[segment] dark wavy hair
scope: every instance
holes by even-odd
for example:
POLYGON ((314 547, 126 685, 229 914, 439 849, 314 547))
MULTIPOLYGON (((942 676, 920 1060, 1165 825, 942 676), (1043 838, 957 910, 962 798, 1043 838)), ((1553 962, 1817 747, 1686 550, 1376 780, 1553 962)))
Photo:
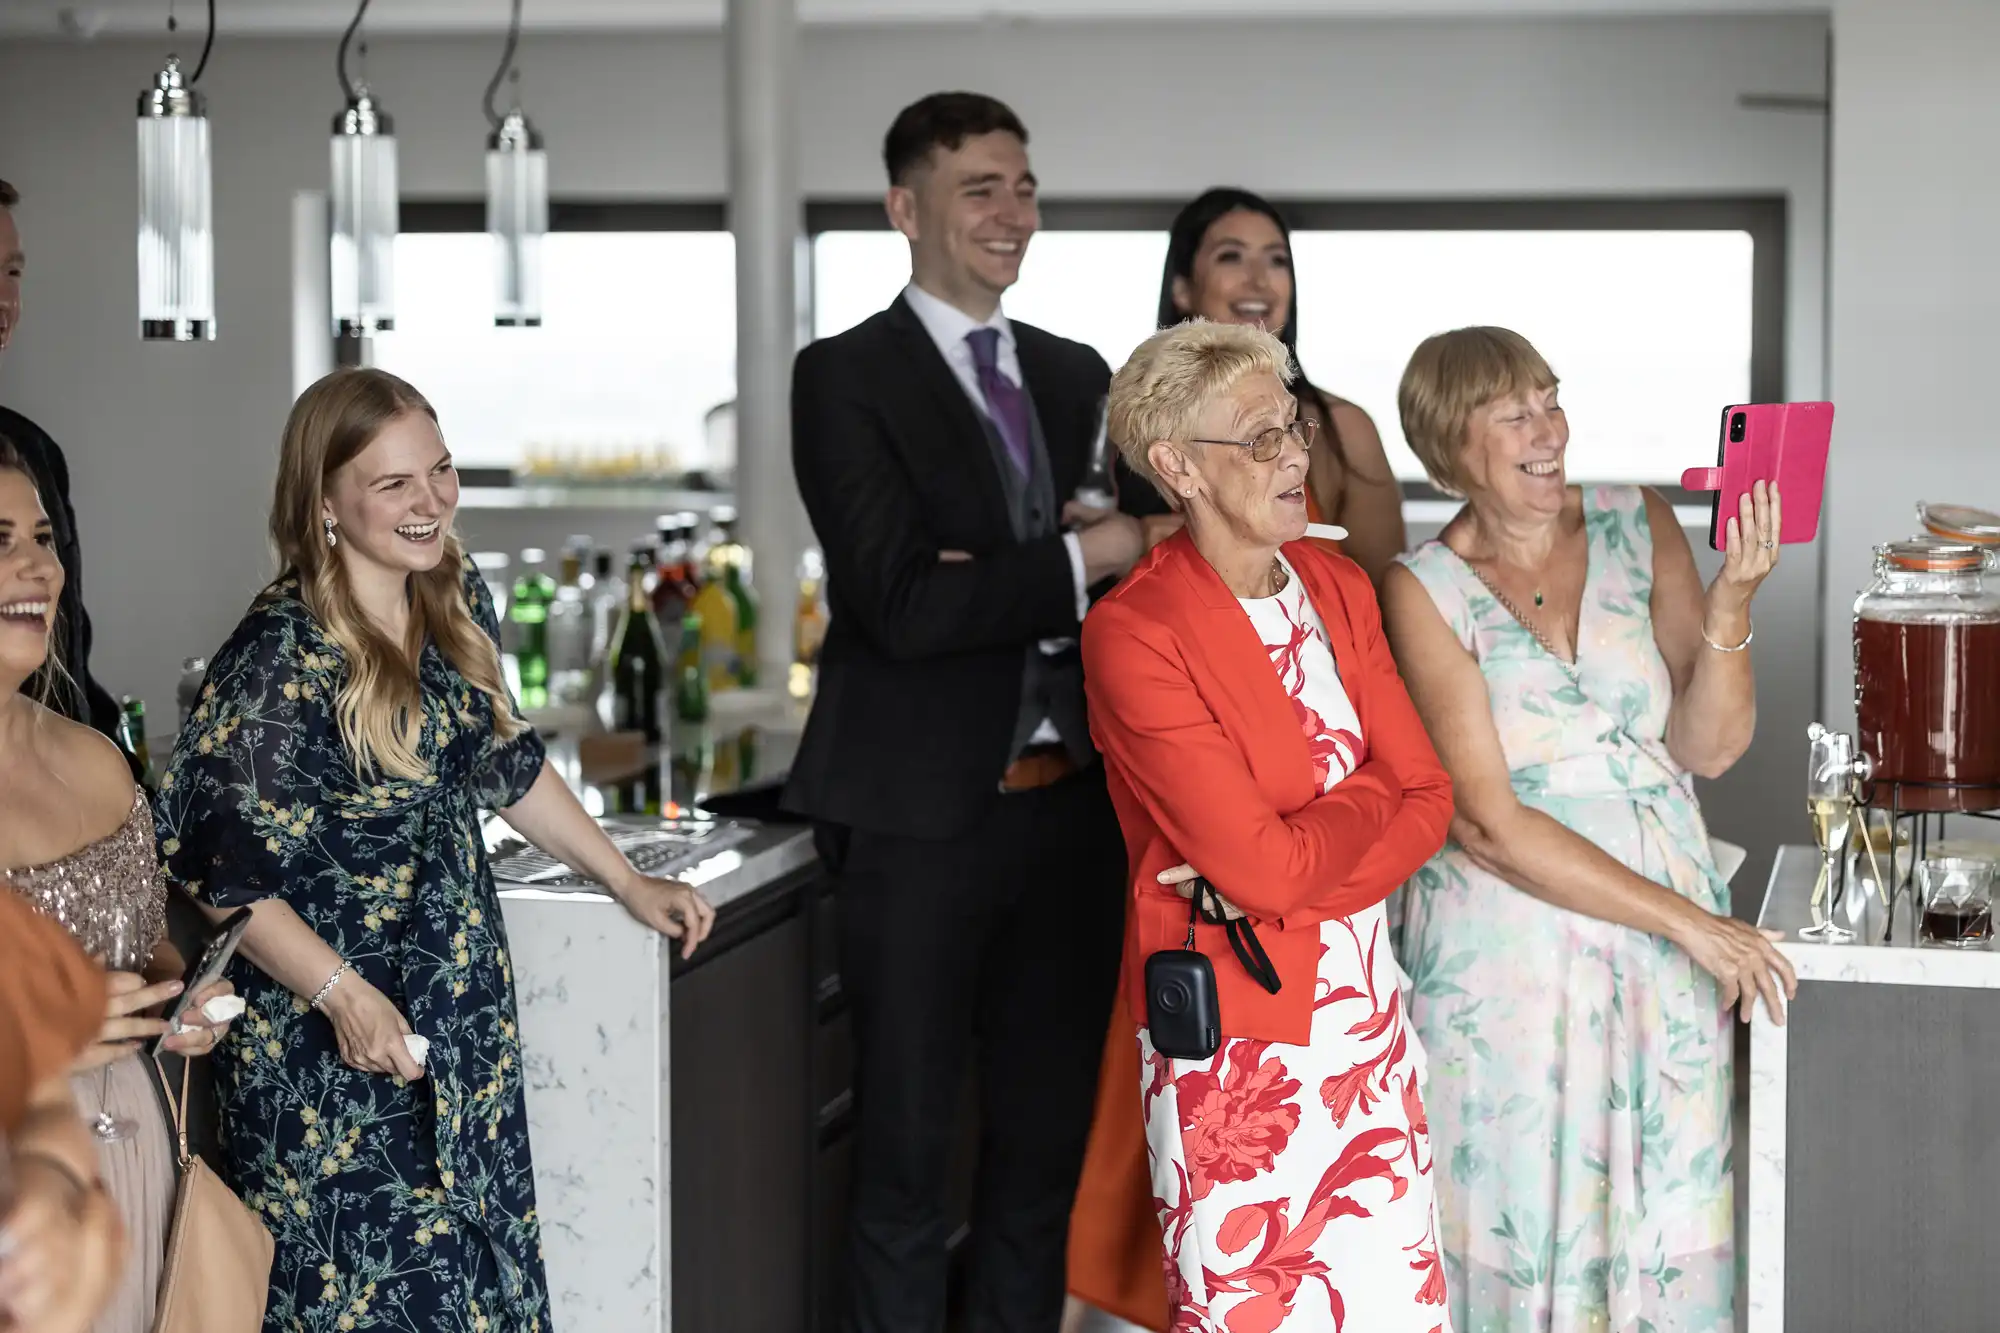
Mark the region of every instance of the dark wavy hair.
MULTIPOLYGON (((1178 309, 1173 298, 1176 278, 1192 282, 1195 260, 1213 224, 1235 211, 1253 212, 1268 218, 1278 230, 1289 251, 1291 240, 1290 227, 1275 205, 1255 193, 1236 187, 1214 187, 1183 206, 1172 223, 1160 284, 1157 318, 1158 327, 1165 328, 1184 321, 1189 314, 1178 309)), ((1352 468, 1332 414, 1332 396, 1312 382, 1298 361, 1299 286, 1295 273, 1286 322, 1275 332, 1290 353, 1297 376, 1292 386, 1296 395, 1311 398, 1316 405, 1329 453, 1343 471, 1352 468)))

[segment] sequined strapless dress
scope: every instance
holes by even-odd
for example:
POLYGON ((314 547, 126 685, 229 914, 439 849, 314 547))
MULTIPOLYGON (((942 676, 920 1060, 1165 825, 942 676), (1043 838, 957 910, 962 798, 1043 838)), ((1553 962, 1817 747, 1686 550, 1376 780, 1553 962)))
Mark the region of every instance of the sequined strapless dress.
MULTIPOLYGON (((156 1296, 176 1186, 169 1129, 148 1056, 137 1054, 72 1078, 73 1093, 85 1118, 94 1121, 101 1109, 137 1124, 137 1133, 122 1142, 97 1143, 104 1179, 122 1214, 126 1236, 126 1268, 115 1297, 93 1327, 93 1333, 149 1333, 154 1320, 156 1296)), ((103 956, 112 944, 110 922, 115 911, 136 922, 140 952, 148 956, 165 934, 165 893, 157 861, 151 812, 142 794, 137 796, 129 816, 115 832, 49 864, 0 871, 37 909, 65 926, 88 954, 103 956)))

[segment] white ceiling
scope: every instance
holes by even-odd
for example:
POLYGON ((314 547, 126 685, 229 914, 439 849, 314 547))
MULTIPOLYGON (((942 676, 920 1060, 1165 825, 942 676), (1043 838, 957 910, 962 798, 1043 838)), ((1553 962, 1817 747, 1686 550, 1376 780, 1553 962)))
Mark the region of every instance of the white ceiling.
MULTIPOLYGON (((1629 14, 1731 14, 1826 11, 1831 0, 796 0, 802 20, 813 24, 897 22, 1255 16, 1494 17, 1629 14)), ((163 31, 169 0, 0 0, 0 35, 85 37, 156 34, 163 31)), ((726 0, 524 0, 525 26, 548 31, 630 31, 710 27, 720 23, 726 0)), ((226 34, 317 34, 338 32, 352 16, 354 0, 220 0, 219 29, 226 34)), ((504 29, 509 0, 373 0, 367 24, 374 32, 484 32, 504 29)), ((183 29, 199 31, 204 19, 205 0, 174 0, 183 29)))

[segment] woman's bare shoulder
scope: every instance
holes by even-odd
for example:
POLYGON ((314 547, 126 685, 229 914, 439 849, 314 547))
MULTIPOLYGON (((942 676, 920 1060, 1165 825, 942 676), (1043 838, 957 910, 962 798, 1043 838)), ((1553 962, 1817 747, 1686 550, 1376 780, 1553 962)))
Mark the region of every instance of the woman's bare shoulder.
POLYGON ((83 821, 93 839, 117 830, 132 811, 137 791, 126 757, 110 740, 92 728, 44 709, 36 724, 43 729, 50 765, 56 777, 80 805, 83 821))

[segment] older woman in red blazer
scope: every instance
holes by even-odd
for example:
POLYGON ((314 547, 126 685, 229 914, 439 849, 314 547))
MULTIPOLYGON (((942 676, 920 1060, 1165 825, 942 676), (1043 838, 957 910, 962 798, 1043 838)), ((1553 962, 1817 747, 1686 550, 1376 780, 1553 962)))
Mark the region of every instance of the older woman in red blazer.
MULTIPOLYGON (((1434 1221, 1431 1156, 1422 1104, 1423 1057, 1406 1023, 1382 900, 1442 844, 1452 811, 1449 785, 1385 646, 1371 584, 1356 564, 1306 544, 1305 480, 1314 424, 1298 417, 1284 345, 1258 328, 1194 322, 1163 332, 1142 345, 1112 383, 1111 430, 1129 464, 1187 516, 1186 529, 1154 550, 1085 621, 1083 645, 1093 730, 1104 757, 1134 876, 1121 985, 1130 1081, 1103 1089, 1085 1195, 1144 1188, 1117 1105, 1137 1087, 1152 1199, 1165 1249, 1165 1310, 1172 1327, 1266 1333, 1271 1329, 1427 1333, 1448 1327, 1434 1221), (1257 981, 1218 922, 1196 926, 1196 945, 1215 967, 1222 1045, 1206 1060, 1171 1059, 1155 1051, 1145 1026, 1144 963, 1153 952, 1183 948, 1197 892, 1215 916, 1249 924, 1276 974, 1257 981)), ((1087 1197, 1074 1226, 1093 1226, 1087 1197)))

